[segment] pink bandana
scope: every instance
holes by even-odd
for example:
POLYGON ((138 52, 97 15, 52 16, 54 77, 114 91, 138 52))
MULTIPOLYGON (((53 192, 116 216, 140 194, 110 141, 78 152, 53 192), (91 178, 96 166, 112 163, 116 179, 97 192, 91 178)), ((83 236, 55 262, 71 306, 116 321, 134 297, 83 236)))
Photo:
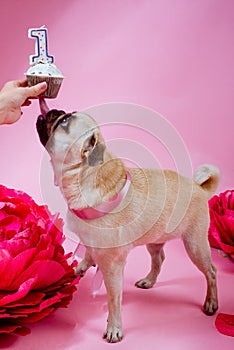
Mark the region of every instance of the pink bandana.
POLYGON ((131 179, 130 173, 128 172, 126 173, 127 177, 126 182, 124 186, 120 192, 108 201, 101 204, 94 208, 92 207, 79 210, 72 209, 72 212, 81 219, 90 220, 99 218, 109 213, 119 206, 118 205, 122 202, 122 201, 125 197, 129 189, 131 183, 130 179, 131 179))

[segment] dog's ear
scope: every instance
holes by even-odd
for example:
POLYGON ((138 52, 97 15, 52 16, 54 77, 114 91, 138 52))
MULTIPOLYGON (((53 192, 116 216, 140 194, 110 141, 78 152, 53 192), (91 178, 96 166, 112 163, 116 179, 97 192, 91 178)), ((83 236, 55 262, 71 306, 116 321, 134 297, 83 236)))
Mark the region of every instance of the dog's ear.
POLYGON ((98 132, 93 132, 91 136, 89 135, 85 141, 83 145, 82 151, 81 154, 82 158, 86 158, 89 166, 94 166, 99 165, 103 163, 104 152, 105 150, 105 146, 103 143, 99 142, 99 137, 98 132))

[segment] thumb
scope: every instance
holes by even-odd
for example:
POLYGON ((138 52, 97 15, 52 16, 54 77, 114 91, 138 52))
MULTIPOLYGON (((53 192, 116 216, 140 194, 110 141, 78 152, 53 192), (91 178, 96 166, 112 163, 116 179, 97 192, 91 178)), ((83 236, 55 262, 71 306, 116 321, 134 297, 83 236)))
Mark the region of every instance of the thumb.
POLYGON ((42 93, 47 89, 47 83, 45 82, 43 82, 38 84, 27 88, 27 98, 33 97, 37 97, 38 96, 42 93))

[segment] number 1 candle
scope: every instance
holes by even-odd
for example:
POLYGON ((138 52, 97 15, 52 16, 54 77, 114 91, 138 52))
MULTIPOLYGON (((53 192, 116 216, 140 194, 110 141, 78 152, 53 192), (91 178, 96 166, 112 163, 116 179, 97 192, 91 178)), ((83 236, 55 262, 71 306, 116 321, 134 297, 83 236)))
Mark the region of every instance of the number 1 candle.
POLYGON ((48 52, 47 30, 47 28, 43 27, 42 27, 40 28, 32 28, 28 30, 28 37, 34 39, 36 39, 35 46, 35 55, 30 55, 30 65, 33 65, 39 63, 53 63, 54 61, 54 57, 49 55, 48 52))
POLYGON ((28 31, 28 37, 34 39, 35 39, 35 54, 30 56, 30 66, 26 73, 25 73, 27 78, 28 86, 32 86, 37 84, 41 82, 47 82, 47 90, 40 96, 48 98, 55 98, 57 95, 63 80, 63 75, 59 69, 55 66, 54 61, 54 57, 48 54, 47 30, 44 26, 40 28, 30 28, 28 31))

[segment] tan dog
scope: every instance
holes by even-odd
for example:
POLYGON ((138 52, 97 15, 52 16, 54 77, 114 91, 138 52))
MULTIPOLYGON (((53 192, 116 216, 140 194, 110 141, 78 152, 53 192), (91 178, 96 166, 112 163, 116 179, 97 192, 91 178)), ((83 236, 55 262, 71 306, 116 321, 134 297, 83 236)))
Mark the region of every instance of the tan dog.
POLYGON ((86 247, 86 255, 77 268, 76 273, 82 276, 91 265, 98 264, 102 272, 107 292, 109 313, 107 327, 104 336, 109 342, 119 342, 123 336, 121 317, 122 285, 123 271, 128 253, 133 247, 145 244, 151 256, 151 269, 148 275, 136 283, 137 288, 151 288, 155 283, 164 259, 163 247, 165 242, 177 237, 182 238, 188 254, 192 261, 205 276, 207 283, 207 293, 204 305, 204 312, 208 315, 214 314, 218 307, 216 283, 216 269, 212 264, 208 236, 209 218, 208 199, 216 189, 219 181, 219 172, 216 167, 209 165, 202 166, 195 172, 193 181, 172 171, 166 171, 147 169, 126 169, 122 161, 111 154, 106 148, 97 123, 89 116, 83 113, 75 113, 66 114, 62 111, 52 110, 46 114, 46 108, 42 100, 42 110, 44 115, 38 118, 37 127, 41 141, 50 154, 56 180, 67 202, 69 210, 67 219, 70 227, 78 235, 86 247), (86 208, 96 208, 98 212, 102 203, 112 203, 124 187, 126 192, 119 204, 110 211, 106 210, 100 217, 92 216, 88 219, 79 218, 79 213, 86 214, 86 208))

